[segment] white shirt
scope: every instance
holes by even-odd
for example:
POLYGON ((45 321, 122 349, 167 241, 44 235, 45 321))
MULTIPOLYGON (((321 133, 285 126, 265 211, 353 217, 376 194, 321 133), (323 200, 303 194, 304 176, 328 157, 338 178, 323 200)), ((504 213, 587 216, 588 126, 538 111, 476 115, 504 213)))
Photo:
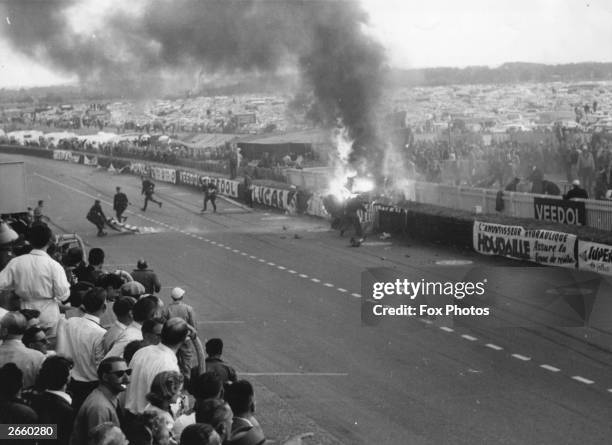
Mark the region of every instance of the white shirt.
POLYGON ((109 327, 102 340, 103 344, 104 352, 107 353, 112 347, 121 334, 126 330, 127 326, 117 320, 109 327))
POLYGON ((175 420, 174 425, 172 430, 174 437, 180 438, 183 431, 187 426, 191 425, 196 423, 195 416, 195 412, 188 415, 181 415, 175 420))
POLYGON ((65 356, 73 360, 74 364, 71 374, 74 380, 82 382, 92 382, 98 380, 97 372, 97 368, 103 356, 103 351, 102 340, 106 330, 99 325, 99 318, 90 314, 85 314, 81 317, 73 317, 61 322, 58 327, 57 349, 57 353, 65 356))
POLYGON ((160 343, 156 345, 147 346, 137 351, 129 364, 133 371, 132 373, 131 382, 126 391, 125 408, 135 414, 143 413, 148 403, 146 399, 146 395, 150 390, 152 381, 157 374, 164 371, 173 371, 180 372, 176 354, 173 350, 160 343))
POLYGON ((123 355, 126 345, 135 340, 143 341, 142 329, 142 325, 134 321, 129 325, 126 328, 118 337, 114 343, 111 348, 106 354, 104 358, 107 358, 113 356, 123 357, 123 355))
POLYGON ((23 387, 26 388, 33 386, 35 383, 36 377, 41 366, 46 357, 44 354, 37 350, 31 349, 25 346, 20 338, 16 339, 6 339, 0 347, 0 367, 12 362, 23 372, 23 387))
POLYGON ((30 253, 12 259, 0 273, 0 290, 13 290, 20 297, 22 309, 35 309, 40 311, 39 321, 42 328, 55 328, 60 316, 58 301, 65 301, 70 295, 70 286, 65 271, 59 263, 51 258, 45 251, 34 249, 30 253))
POLYGON ((63 391, 55 390, 51 390, 47 389, 46 392, 57 395, 58 396, 65 400, 69 405, 72 405, 72 398, 70 395, 63 391))

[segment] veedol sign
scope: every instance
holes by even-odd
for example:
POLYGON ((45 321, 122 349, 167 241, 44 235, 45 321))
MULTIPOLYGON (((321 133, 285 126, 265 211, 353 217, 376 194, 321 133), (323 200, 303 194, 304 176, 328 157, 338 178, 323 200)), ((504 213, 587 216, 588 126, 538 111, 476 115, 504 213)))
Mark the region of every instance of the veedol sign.
POLYGON ((536 219, 545 221, 556 222, 563 224, 578 225, 586 225, 586 219, 585 203, 581 201, 564 200, 534 197, 534 213, 536 219))

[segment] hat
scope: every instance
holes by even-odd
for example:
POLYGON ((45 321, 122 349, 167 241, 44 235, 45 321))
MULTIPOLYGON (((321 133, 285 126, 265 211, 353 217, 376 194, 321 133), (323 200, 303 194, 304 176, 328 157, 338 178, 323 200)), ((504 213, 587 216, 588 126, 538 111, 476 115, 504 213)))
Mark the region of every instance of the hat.
POLYGON ((128 296, 139 297, 144 294, 146 290, 142 284, 136 281, 130 281, 132 282, 125 283, 120 287, 122 296, 128 296))
POLYGON ((1 223, 0 224, 0 244, 7 244, 12 242, 18 239, 18 235, 17 234, 7 223, 3 222, 1 223))
POLYGON ((172 299, 177 300, 182 298, 185 293, 185 290, 181 289, 183 288, 176 287, 172 289, 171 294, 172 299))
POLYGON ((580 186, 580 181, 577 179, 576 179, 572 181, 572 185, 576 186, 580 186))
POLYGON ((140 258, 137 263, 137 268, 140 269, 147 269, 148 267, 147 261, 142 258, 140 258))

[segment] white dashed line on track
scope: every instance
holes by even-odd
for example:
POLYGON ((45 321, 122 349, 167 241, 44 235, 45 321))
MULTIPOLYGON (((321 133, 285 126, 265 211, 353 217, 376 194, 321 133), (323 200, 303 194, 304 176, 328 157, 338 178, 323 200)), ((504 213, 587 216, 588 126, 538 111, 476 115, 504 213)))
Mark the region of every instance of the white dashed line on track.
POLYGON ((276 266, 276 264, 272 262, 267 262, 267 266, 268 265, 273 267, 274 266, 276 266))
POLYGON ((347 291, 346 289, 338 287, 337 289, 339 292, 346 293, 347 291))
POLYGON ((561 369, 545 364, 541 364, 540 367, 549 371, 554 372, 559 372, 560 370, 561 369))
POLYGON ((311 278, 311 281, 316 283, 320 283, 321 280, 320 280, 316 278, 311 278))
POLYGON ((299 274, 299 277, 304 278, 308 278, 308 275, 304 274, 299 274))
POLYGON ((326 287, 332 288, 335 286, 331 283, 324 283, 323 285, 326 287))
POLYGON ((461 335, 461 337, 469 341, 476 341, 479 340, 475 337, 465 334, 461 335))
POLYGON ((280 266, 280 265, 276 267, 280 270, 285 270, 287 269, 283 266, 280 266))
POLYGON ((350 295, 356 298, 360 298, 362 297, 361 294, 357 293, 353 293, 350 295))
POLYGON ((291 274, 295 274, 298 272, 292 269, 290 269, 286 271, 291 274))
POLYGON ((530 357, 518 354, 512 354, 511 356, 519 360, 524 361, 530 361, 531 359, 530 357))
POLYGON ((451 333, 452 332, 454 332, 454 329, 451 328, 446 326, 442 326, 438 329, 444 330, 443 331, 451 333))
POLYGON ((572 376, 571 378, 579 382, 589 385, 594 383, 594 381, 592 380, 587 379, 580 376, 572 376))
POLYGON ((484 345, 489 348, 497 351, 502 350, 503 350, 503 347, 490 343, 484 345))

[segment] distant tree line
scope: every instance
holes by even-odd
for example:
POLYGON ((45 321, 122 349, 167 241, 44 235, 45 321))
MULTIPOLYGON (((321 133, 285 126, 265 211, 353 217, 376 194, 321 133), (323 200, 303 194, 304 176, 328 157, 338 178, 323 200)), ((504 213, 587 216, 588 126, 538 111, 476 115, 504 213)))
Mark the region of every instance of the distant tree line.
POLYGON ((437 68, 411 69, 394 69, 389 73, 392 86, 400 87, 421 86, 440 86, 458 84, 496 84, 534 82, 546 82, 559 81, 563 82, 612 80, 612 63, 582 63, 551 65, 517 62, 503 64, 495 68, 484 66, 473 66, 462 68, 443 67, 437 68))

